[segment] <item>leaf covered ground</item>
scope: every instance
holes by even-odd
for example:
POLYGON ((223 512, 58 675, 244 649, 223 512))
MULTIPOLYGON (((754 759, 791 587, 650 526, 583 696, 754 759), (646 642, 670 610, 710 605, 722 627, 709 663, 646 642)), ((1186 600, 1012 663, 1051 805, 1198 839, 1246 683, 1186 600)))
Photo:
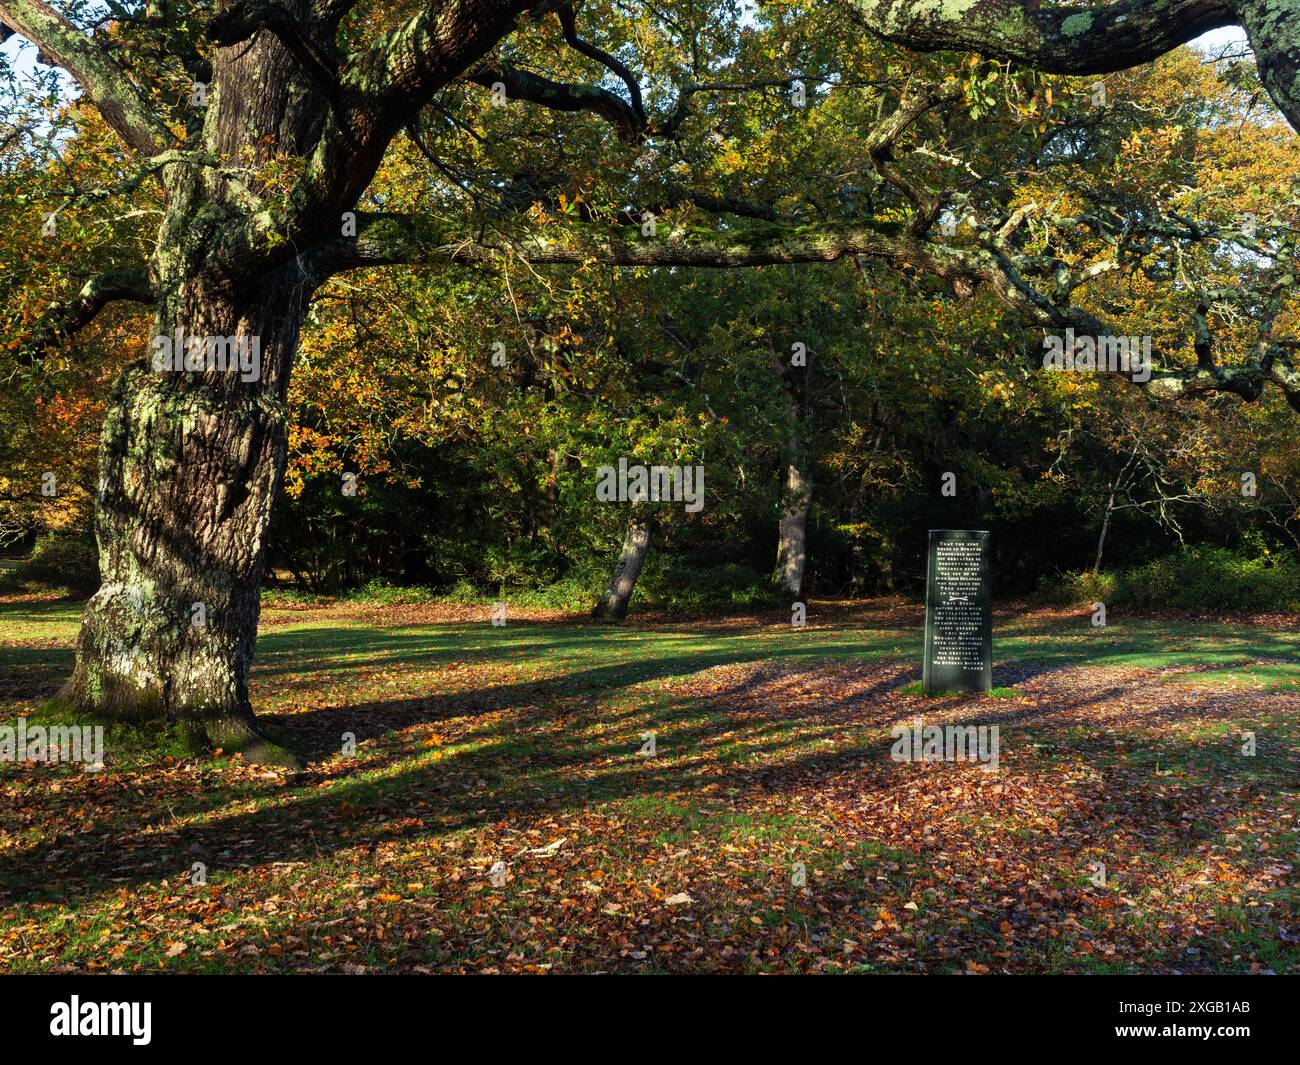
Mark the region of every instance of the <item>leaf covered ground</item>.
MULTIPOLYGON (((996 697, 919 694, 920 612, 896 602, 814 605, 803 630, 776 616, 604 627, 553 615, 517 616, 493 629, 483 608, 318 606, 267 611, 252 683, 259 714, 312 760, 297 774, 111 738, 104 772, 30 764, 0 766, 0 971, 511 972, 1300 972, 1300 922, 1295 874, 1300 753, 1300 647, 1293 620, 1120 619, 1096 630, 1085 613, 1004 610, 995 624, 996 697), (891 728, 915 722, 999 726, 998 771, 969 762, 894 762, 891 728), (355 754, 342 753, 344 733, 356 736, 355 754)), ((0 600, 0 725, 36 711, 70 669, 79 604, 58 600, 0 600)))

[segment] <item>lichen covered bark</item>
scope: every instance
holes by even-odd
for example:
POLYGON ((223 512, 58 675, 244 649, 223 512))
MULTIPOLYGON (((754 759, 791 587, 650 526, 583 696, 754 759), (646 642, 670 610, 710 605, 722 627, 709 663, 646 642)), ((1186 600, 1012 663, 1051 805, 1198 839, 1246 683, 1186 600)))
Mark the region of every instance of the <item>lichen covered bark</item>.
POLYGON ((154 364, 155 350, 125 369, 114 386, 102 435, 95 521, 102 584, 84 612, 74 673, 57 697, 71 712, 101 719, 182 723, 207 744, 266 762, 294 763, 296 758, 267 739, 256 725, 247 687, 255 647, 267 526, 287 461, 287 381, 311 293, 321 280, 311 258, 268 236, 282 225, 283 198, 261 178, 261 166, 277 153, 303 151, 320 126, 321 100, 309 91, 279 41, 264 33, 247 46, 217 53, 202 137, 209 157, 241 163, 237 171, 197 159, 167 165, 162 173, 168 204, 148 270, 158 306, 151 336, 228 340, 258 354, 254 366, 199 368, 154 364))
POLYGON ((1255 54, 1261 78, 1272 99, 1295 129, 1300 130, 1300 0, 1238 0, 1237 9, 1255 54))
POLYGON ((1228 0, 1117 0, 1080 7, 1047 6, 1033 0, 851 0, 860 21, 877 35, 918 50, 970 50, 996 58, 1010 59, 1048 72, 1070 74, 1099 74, 1125 69, 1147 62, 1204 33, 1237 22, 1236 6, 1228 0))
POLYGON ((111 720, 165 719, 182 723, 214 746, 243 751, 257 761, 292 761, 287 754, 266 741, 255 725, 248 692, 248 674, 255 646, 267 524, 284 472, 287 449, 285 385, 305 306, 305 289, 288 276, 268 277, 257 295, 216 297, 202 282, 186 281, 158 315, 156 336, 175 335, 257 338, 258 379, 246 381, 236 372, 159 372, 148 358, 125 369, 114 388, 102 436, 96 523, 102 586, 87 605, 78 642, 75 673, 58 697, 76 711, 111 720))

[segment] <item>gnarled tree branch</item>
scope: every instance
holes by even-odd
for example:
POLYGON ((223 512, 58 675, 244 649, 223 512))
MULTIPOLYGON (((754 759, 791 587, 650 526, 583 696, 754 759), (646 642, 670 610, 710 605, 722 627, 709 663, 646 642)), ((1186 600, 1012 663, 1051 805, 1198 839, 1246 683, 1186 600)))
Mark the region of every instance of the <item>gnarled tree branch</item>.
POLYGON ((160 152, 173 140, 166 126, 150 107, 124 72, 98 43, 41 0, 0 0, 0 23, 35 44, 46 60, 66 70, 98 109, 108 126, 116 132, 129 147, 147 156, 160 152))
POLYGON ((874 34, 920 51, 969 50, 988 56, 1016 61, 1053 74, 1101 74, 1126 69, 1151 61, 1210 30, 1237 23, 1235 6, 1225 0, 1126 0, 1083 7, 1045 6, 1024 0, 921 0, 852 0, 858 19, 874 34))
POLYGON ((500 85, 508 98, 535 103, 550 109, 568 112, 590 111, 612 123, 623 140, 631 143, 637 141, 644 131, 644 121, 626 101, 606 89, 593 85, 562 83, 502 62, 486 62, 465 76, 467 80, 491 89, 500 85))
POLYGON ((893 231, 897 227, 764 227, 744 233, 707 233, 661 226, 664 235, 643 239, 637 227, 615 232, 579 227, 541 226, 522 236, 495 240, 456 240, 438 223, 422 216, 380 212, 359 214, 357 238, 332 242, 325 254, 325 268, 334 271, 388 264, 491 263, 514 257, 535 264, 580 264, 592 261, 625 266, 685 266, 720 268, 834 261, 852 255, 909 260, 924 264, 942 277, 969 273, 957 250, 924 243, 893 231))
MULTIPOLYGON (((1022 277, 1010 255, 991 237, 988 246, 952 246, 923 238, 896 225, 812 227, 756 226, 741 234, 662 228, 662 235, 644 239, 636 227, 616 232, 569 226, 541 226, 515 238, 456 240, 441 224, 425 217, 392 213, 360 213, 356 238, 332 242, 322 253, 321 267, 329 273, 380 265, 485 264, 516 258, 532 264, 580 264, 595 262, 625 266, 723 268, 829 262, 852 256, 884 261, 894 268, 914 267, 962 287, 986 284, 1002 303, 1036 326, 1100 338, 1120 334, 1084 308, 1059 304, 1036 290, 1022 277)), ((1268 380, 1283 390, 1291 406, 1300 412, 1300 376, 1285 361, 1272 357, 1267 365, 1215 366, 1194 336, 1195 368, 1156 370, 1145 383, 1116 370, 1125 381, 1141 387, 1153 398, 1169 400, 1206 393, 1229 393, 1251 403, 1259 399, 1268 380)))
POLYGON ((1264 83, 1276 107, 1300 130, 1300 36, 1294 31, 1300 8, 1294 0, 1126 0, 1086 6, 1045 5, 1035 0, 851 0, 854 17, 875 35, 920 51, 969 50, 990 57, 1014 61, 1048 73, 1085 75, 1115 72, 1149 62, 1211 30, 1239 24, 1246 30, 1264 83))
POLYGON ((630 69, 615 57, 578 36, 576 28, 576 14, 572 4, 565 4, 557 12, 565 41, 579 53, 603 65, 621 79, 627 87, 632 111, 636 117, 640 126, 644 128, 646 120, 641 90, 636 78, 630 69))
POLYGON ((340 102, 317 141, 291 197, 292 210, 284 225, 285 247, 312 244, 337 227, 341 213, 350 210, 373 177, 392 138, 413 119, 438 90, 466 72, 512 29, 518 16, 532 5, 535 0, 442 0, 429 5, 341 62, 338 72, 340 102))

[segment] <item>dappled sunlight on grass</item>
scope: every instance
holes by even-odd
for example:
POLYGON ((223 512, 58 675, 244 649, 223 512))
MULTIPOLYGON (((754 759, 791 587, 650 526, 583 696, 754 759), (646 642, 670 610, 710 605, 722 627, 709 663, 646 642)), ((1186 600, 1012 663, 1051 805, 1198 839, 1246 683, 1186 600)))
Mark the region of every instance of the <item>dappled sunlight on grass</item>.
MULTIPOLYGON (((998 697, 918 693, 919 628, 853 622, 799 630, 764 619, 711 624, 465 623, 387 626, 333 617, 325 606, 263 631, 252 686, 259 713, 312 760, 306 772, 264 771, 224 757, 115 764, 102 773, 17 765, 0 775, 0 970, 387 971, 1294 971, 1300 963, 1291 861, 1297 841, 1300 698, 1284 687, 1298 665, 1295 641, 1284 629, 1129 620, 1102 631, 1076 619, 1003 618, 996 636, 998 697), (918 723, 999 729, 999 765, 896 762, 893 730, 918 723), (206 886, 190 881, 195 861, 206 867, 206 886), (490 879, 497 861, 508 870, 502 886, 490 879)), ((71 663, 69 649, 5 646, 6 714, 33 708, 71 663)))

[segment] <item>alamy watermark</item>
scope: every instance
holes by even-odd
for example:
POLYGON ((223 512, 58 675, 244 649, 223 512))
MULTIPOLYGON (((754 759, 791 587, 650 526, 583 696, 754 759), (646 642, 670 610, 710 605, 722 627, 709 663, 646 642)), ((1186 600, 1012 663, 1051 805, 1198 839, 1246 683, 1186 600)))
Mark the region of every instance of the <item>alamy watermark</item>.
POLYGON ((131 1037, 133 1045, 146 1046, 151 1042, 151 1003, 81 1001, 78 995, 72 995, 69 1000, 52 1003, 49 1029, 51 1036, 94 1036, 131 1037))
POLYGON ((926 725, 919 717, 912 725, 900 724, 891 728, 891 737, 895 740, 890 753, 891 759, 898 762, 965 761, 979 761, 985 772, 997 772, 1000 762, 1000 747, 999 726, 971 725, 926 725))
POLYGON ((0 725, 0 761, 14 762, 63 763, 84 763, 84 772, 98 771, 104 767, 104 728, 100 726, 28 726, 26 717, 19 717, 16 725, 0 725))
POLYGON ((1129 374, 1135 383, 1146 383, 1151 379, 1152 371, 1151 353, 1152 337, 1077 336, 1072 328, 1066 330, 1064 335, 1049 335, 1044 338, 1043 368, 1069 372, 1108 372, 1129 374))
POLYGON ((223 373, 231 372, 238 373, 243 382, 253 382, 259 380, 261 363, 260 336, 254 335, 232 336, 194 336, 185 334, 183 329, 178 327, 171 336, 163 335, 155 336, 151 343, 153 350, 152 366, 155 372, 204 372, 212 370, 223 373))
POLYGON ((602 464, 597 471, 596 499, 603 502, 627 502, 662 501, 685 502, 685 512, 696 513, 702 509, 704 501, 704 469, 702 465, 692 466, 629 465, 626 458, 620 458, 617 467, 602 464))

